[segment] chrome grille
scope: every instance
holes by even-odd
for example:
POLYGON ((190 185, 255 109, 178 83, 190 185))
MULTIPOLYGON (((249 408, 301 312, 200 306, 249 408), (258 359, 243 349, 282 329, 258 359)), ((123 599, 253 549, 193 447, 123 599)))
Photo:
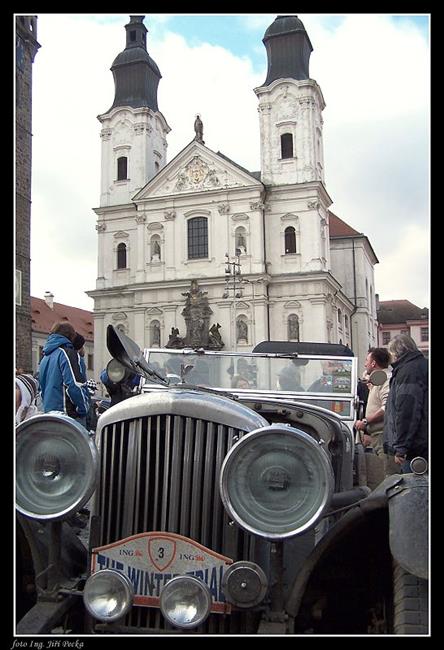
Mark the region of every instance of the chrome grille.
MULTIPOLYGON (((227 426, 189 417, 166 414, 115 423, 104 428, 101 433, 100 453, 101 457, 101 479, 98 500, 98 513, 100 517, 100 545, 108 544, 131 535, 148 531, 168 531, 187 536, 220 553, 237 551, 244 557, 242 539, 233 540, 225 530, 228 522, 219 494, 219 475, 223 460, 229 449, 244 432, 227 426)), ((244 535, 236 533, 238 538, 244 535)))

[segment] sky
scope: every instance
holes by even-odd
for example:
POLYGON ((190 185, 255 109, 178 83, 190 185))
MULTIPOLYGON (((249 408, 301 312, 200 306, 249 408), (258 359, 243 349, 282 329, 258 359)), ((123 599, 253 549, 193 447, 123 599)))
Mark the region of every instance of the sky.
MULTIPOLYGON (((333 201, 330 210, 369 239, 379 261, 375 268, 375 291, 382 300, 406 299, 420 307, 430 307, 430 212, 429 199, 430 113, 430 41, 429 15, 350 14, 299 14, 311 41, 310 76, 320 85, 326 104, 323 129, 326 190, 333 201)), ((97 239, 95 207, 100 205, 100 124, 96 117, 112 107, 115 86, 110 68, 115 57, 125 48, 128 14, 38 14, 37 39, 41 46, 33 64, 33 114, 31 268, 31 296, 40 297, 50 290, 57 302, 93 311, 94 303, 84 292, 95 289, 97 270, 97 239)), ((150 14, 145 17, 148 52, 163 74, 158 89, 158 106, 172 130, 168 135, 168 162, 194 138, 194 115, 201 114, 206 147, 224 154, 252 172, 260 170, 258 101, 253 89, 264 84, 268 64, 262 37, 277 14, 200 15, 192 14, 150 14)))

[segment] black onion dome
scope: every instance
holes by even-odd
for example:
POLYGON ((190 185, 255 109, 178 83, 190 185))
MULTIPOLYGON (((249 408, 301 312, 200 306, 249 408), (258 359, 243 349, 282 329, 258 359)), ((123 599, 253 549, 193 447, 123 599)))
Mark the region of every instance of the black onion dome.
POLYGON ((133 108, 148 107, 155 111, 158 111, 157 96, 157 90, 161 75, 160 71, 157 65, 149 55, 146 49, 146 34, 147 30, 143 22, 144 16, 130 16, 130 23, 125 25, 126 33, 126 47, 115 59, 111 68, 114 77, 115 89, 115 98, 110 110, 118 106, 129 106, 133 108))
POLYGON ((313 49, 309 37, 301 20, 296 15, 283 15, 277 17, 273 23, 269 26, 264 35, 263 42, 266 48, 268 63, 267 77, 264 83, 265 86, 280 78, 291 78, 300 80, 309 78, 309 59, 313 49))

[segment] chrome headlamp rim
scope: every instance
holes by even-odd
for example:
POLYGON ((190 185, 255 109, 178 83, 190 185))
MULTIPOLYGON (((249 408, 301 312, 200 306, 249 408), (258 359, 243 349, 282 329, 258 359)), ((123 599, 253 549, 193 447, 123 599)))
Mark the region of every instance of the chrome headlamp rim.
POLYGON ((254 535, 270 540, 280 540, 293 537, 301 534, 316 524, 322 516, 330 501, 334 488, 334 480, 333 471, 330 460, 325 451, 321 448, 320 444, 305 432, 290 425, 282 424, 273 424, 253 431, 242 437, 228 452, 223 462, 220 473, 219 488, 221 499, 228 514, 242 529, 254 535), (248 446, 260 438, 277 434, 282 434, 294 437, 313 452, 315 458, 318 463, 318 469, 323 473, 324 492, 315 513, 299 527, 285 531, 278 532, 254 526, 250 523, 237 512, 230 496, 230 489, 229 480, 232 467, 237 460, 237 456, 248 446))
MULTIPOLYGON (((67 519, 70 515, 82 508, 89 500, 97 485, 98 475, 98 452, 95 444, 88 432, 80 423, 63 413, 56 411, 33 416, 16 427, 16 510, 22 515, 30 519, 46 521, 67 519), (39 511, 30 507, 31 503, 25 492, 26 487, 19 474, 19 468, 21 448, 27 442, 24 437, 28 437, 32 446, 34 436, 38 435, 38 430, 48 422, 52 428, 59 426, 64 428, 69 427, 70 433, 79 453, 83 452, 88 466, 88 474, 79 481, 79 489, 71 503, 48 512, 39 511)), ((46 435, 55 439, 57 435, 57 431, 45 431, 46 435)), ((43 494, 42 498, 48 503, 48 495, 43 494)), ((25 453, 30 453, 28 448, 25 453)), ((37 437, 35 443, 39 442, 37 437)))
POLYGON ((117 384, 122 382, 128 375, 128 371, 126 367, 120 362, 116 359, 111 359, 106 366, 106 370, 108 377, 110 381, 117 384))
POLYGON ((207 618, 211 610, 212 598, 208 585, 198 578, 190 575, 178 575, 169 580, 163 588, 160 595, 160 609, 166 621, 175 627, 182 629, 192 629, 202 624, 207 618), (176 588, 180 583, 193 584, 199 589, 206 602, 205 608, 197 619, 189 623, 179 623, 170 616, 165 601, 170 596, 170 592, 176 588))
POLYGON ((130 579, 124 574, 118 571, 111 569, 103 569, 90 575, 85 584, 83 591, 83 599, 85 607, 91 616, 100 621, 105 622, 113 622, 120 619, 127 614, 133 605, 134 597, 134 587, 130 579), (113 581, 119 583, 119 586, 123 587, 124 599, 126 602, 116 613, 109 616, 100 615, 94 608, 92 604, 88 599, 89 593, 92 589, 97 581, 106 579, 110 580, 111 585, 113 581))

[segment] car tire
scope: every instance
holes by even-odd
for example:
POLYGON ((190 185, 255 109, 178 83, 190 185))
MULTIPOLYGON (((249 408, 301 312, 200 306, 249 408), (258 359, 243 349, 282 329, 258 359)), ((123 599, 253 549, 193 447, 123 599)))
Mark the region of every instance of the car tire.
POLYGON ((404 570, 398 563, 394 562, 393 575, 394 579, 393 592, 394 616, 393 627, 394 625, 394 633, 398 635, 424 635, 428 634, 428 581, 417 577, 404 570))

